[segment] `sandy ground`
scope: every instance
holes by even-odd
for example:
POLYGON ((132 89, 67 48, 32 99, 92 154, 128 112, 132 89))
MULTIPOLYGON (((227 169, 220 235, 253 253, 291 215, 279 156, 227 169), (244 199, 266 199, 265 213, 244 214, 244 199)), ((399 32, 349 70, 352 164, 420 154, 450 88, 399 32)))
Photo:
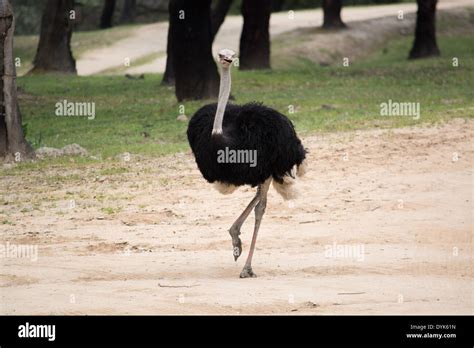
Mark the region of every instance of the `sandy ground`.
MULTIPOLYGON (((132 74, 147 73, 159 73, 165 71, 166 59, 166 49, 168 22, 163 22, 142 26, 135 30, 132 35, 109 46, 88 51, 77 60, 78 75, 89 75, 96 74, 111 68, 123 66, 126 59, 130 61, 130 67, 125 71, 132 74), (140 58, 152 54, 160 55, 151 62, 146 64, 135 66, 133 62, 140 58)), ((400 10, 406 15, 416 12, 416 4, 412 3, 395 4, 372 6, 344 7, 342 13, 343 20, 348 23, 385 17, 392 18, 380 23, 379 30, 374 30, 374 21, 370 23, 370 31, 376 33, 381 30, 386 31, 399 28, 405 30, 408 26, 411 30, 413 26, 413 19, 405 22, 397 20, 397 16, 400 10)), ((314 10, 296 11, 291 15, 285 12, 276 13, 272 14, 270 24, 270 34, 273 39, 282 33, 286 33, 297 29, 314 28, 322 25, 322 10, 314 10)), ((241 16, 227 16, 214 42, 213 49, 214 53, 223 48, 231 48, 238 51, 240 35, 243 21, 241 16)), ((472 0, 440 0, 437 6, 437 10, 443 10, 474 5, 472 0)), ((336 37, 332 36, 322 40, 330 43, 322 48, 333 47, 338 41, 345 40, 347 34, 343 33, 336 37)), ((357 47, 364 41, 370 42, 374 37, 358 39, 357 47)), ((350 36, 357 38, 358 34, 353 32, 350 36)))
POLYGON ((152 160, 135 156, 118 163, 102 162, 80 170, 51 168, 15 176, 1 176, 0 239, 2 246, 32 245, 39 253, 20 258, 1 254, 0 291, 0 314, 239 314, 259 313, 316 314, 448 314, 473 314, 472 227, 473 200, 474 121, 457 120, 435 127, 361 131, 306 137, 303 142, 309 150, 309 173, 299 181, 300 198, 286 203, 271 188, 253 265, 258 278, 238 279, 250 241, 253 222, 252 215, 243 228, 244 256, 234 263, 228 228, 255 193, 249 188, 241 188, 229 197, 220 195, 204 182, 196 168, 191 153, 184 153, 152 160))

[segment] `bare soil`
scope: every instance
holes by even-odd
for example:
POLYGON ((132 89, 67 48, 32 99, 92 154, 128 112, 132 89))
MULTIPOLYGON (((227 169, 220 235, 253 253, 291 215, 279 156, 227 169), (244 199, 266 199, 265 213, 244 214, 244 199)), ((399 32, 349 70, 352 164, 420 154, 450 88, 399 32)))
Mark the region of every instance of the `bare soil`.
POLYGON ((472 314, 473 273, 472 269, 473 151, 474 122, 457 119, 448 123, 429 127, 360 131, 305 137, 304 144, 310 150, 308 174, 298 182, 300 197, 293 201, 283 201, 271 188, 267 210, 262 224, 253 265, 258 278, 239 279, 253 229, 252 215, 241 230, 245 254, 235 263, 228 228, 254 195, 254 189, 243 187, 230 196, 221 196, 201 178, 190 152, 153 159, 131 155, 130 161, 115 163, 108 161, 77 168, 52 167, 0 176, 0 241, 2 245, 32 245, 38 247, 37 258, 1 257, 0 262, 0 314, 7 314, 380 314, 472 314))

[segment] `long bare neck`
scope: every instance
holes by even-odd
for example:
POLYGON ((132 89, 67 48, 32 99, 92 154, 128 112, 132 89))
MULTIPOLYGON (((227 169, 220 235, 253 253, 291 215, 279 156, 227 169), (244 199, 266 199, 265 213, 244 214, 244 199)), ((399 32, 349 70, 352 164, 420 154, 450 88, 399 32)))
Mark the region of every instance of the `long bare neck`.
POLYGON ((231 79, 230 66, 226 68, 222 67, 221 71, 220 84, 218 103, 213 126, 212 134, 222 134, 223 130, 222 127, 224 114, 227 103, 229 98, 231 86, 231 79))

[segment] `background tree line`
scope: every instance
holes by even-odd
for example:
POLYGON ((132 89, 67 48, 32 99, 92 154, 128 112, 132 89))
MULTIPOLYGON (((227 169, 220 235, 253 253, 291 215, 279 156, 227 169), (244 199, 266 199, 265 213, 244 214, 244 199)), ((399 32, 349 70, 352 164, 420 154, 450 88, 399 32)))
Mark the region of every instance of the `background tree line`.
MULTIPOLYGON (((218 95, 218 74, 216 65, 212 55, 212 45, 216 28, 212 30, 215 15, 212 9, 210 0, 197 0, 190 2, 183 0, 171 0, 169 9, 170 23, 168 37, 168 59, 166 72, 162 83, 176 85, 176 95, 178 100, 212 98, 218 95)), ((240 40, 239 55, 239 69, 244 70, 270 68, 270 41, 269 24, 271 13, 276 1, 268 0, 241 0, 241 13, 243 17, 243 26, 240 40)), ((408 58, 419 58, 432 56, 440 53, 436 43, 435 26, 435 17, 437 0, 418 0, 418 9, 414 43, 408 58)), ((323 14, 323 29, 334 29, 347 28, 341 18, 343 0, 322 0, 323 14)), ((231 7, 227 4, 225 8, 227 12, 231 7)))
MULTIPOLYGON (((239 51, 239 69, 271 69, 269 23, 272 10, 284 8, 286 1, 276 0, 221 0, 212 2, 211 0, 170 0, 168 4, 169 20, 167 68, 163 80, 163 84, 174 84, 177 100, 214 98, 218 95, 219 75, 212 51, 212 45, 214 38, 226 16, 235 4, 239 4, 243 20, 239 51)), ((75 29, 78 16, 78 3, 73 0, 48 0, 43 3, 40 30, 40 37, 31 73, 76 73, 75 61, 71 49, 71 37, 75 29)), ((19 152, 25 155, 32 151, 26 144, 21 126, 21 116, 16 99, 16 86, 11 77, 15 75, 13 62, 12 31, 11 21, 17 17, 7 13, 3 23, 5 35, 1 39, 2 61, 2 83, 3 89, 0 113, 0 156, 19 152)), ((417 0, 418 8, 414 42, 408 58, 418 58, 439 55, 435 32, 436 0, 417 0)), ((113 25, 113 16, 118 1, 123 6, 121 18, 125 22, 135 21, 135 11, 140 0, 104 0, 99 26, 106 27, 113 25), (126 14, 122 13, 127 8, 126 14)), ((323 28, 345 28, 341 18, 342 0, 321 0, 324 16, 323 28)), ((9 0, 0 0, 7 4, 9 0)))
MULTIPOLYGON (((75 8, 78 12, 78 17, 76 23, 75 30, 95 30, 100 27, 102 17, 111 18, 111 25, 119 25, 129 23, 150 23, 158 21, 163 21, 168 19, 168 0, 75 0, 75 8)), ((13 6, 17 17, 16 29, 16 33, 20 35, 33 34, 39 34, 41 18, 46 0, 10 0, 13 6)), ((318 8, 322 7, 323 0, 272 0, 272 12, 318 8)), ((344 5, 350 6, 391 3, 403 2, 405 0, 344 0, 344 5)), ((240 14, 242 0, 235 0, 231 2, 228 13, 232 15, 236 15, 240 14)), ((221 0, 212 0, 212 7, 217 6, 221 0)))

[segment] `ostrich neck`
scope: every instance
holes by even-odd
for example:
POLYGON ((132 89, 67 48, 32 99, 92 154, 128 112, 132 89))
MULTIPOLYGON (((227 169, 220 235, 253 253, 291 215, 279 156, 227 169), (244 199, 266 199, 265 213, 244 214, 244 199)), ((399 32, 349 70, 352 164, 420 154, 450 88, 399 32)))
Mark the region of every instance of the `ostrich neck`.
POLYGON ((222 134, 223 130, 222 129, 223 119, 226 106, 229 98, 231 86, 231 80, 230 67, 223 67, 221 73, 219 94, 217 108, 214 120, 212 134, 222 134))

